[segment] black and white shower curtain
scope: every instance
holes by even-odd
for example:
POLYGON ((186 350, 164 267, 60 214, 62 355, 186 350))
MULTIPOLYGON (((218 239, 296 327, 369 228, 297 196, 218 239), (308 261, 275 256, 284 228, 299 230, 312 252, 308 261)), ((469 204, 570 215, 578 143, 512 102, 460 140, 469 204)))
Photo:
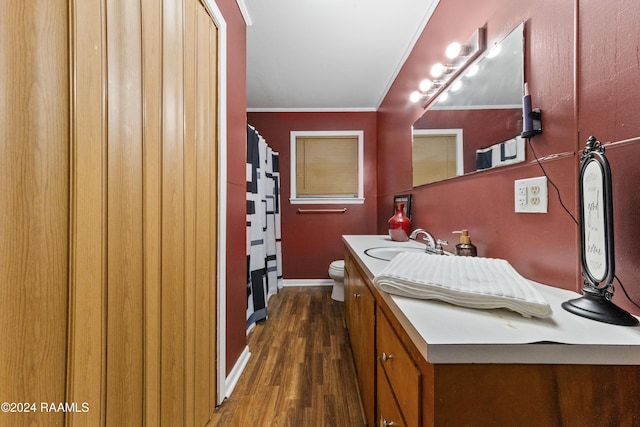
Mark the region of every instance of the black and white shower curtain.
POLYGON ((248 301, 247 308, 247 331, 257 322, 267 318, 267 306, 269 297, 278 292, 282 285, 281 237, 280 220, 280 188, 279 155, 268 146, 265 140, 252 126, 248 125, 247 130, 247 294, 248 301))

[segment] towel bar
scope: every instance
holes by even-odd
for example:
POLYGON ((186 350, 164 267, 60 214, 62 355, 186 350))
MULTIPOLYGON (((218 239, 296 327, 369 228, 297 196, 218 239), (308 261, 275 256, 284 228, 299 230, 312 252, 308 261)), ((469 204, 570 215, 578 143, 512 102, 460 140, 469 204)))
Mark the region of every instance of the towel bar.
POLYGON ((340 209, 302 209, 298 208, 297 210, 297 214, 318 213, 343 213, 347 212, 347 207, 340 209))

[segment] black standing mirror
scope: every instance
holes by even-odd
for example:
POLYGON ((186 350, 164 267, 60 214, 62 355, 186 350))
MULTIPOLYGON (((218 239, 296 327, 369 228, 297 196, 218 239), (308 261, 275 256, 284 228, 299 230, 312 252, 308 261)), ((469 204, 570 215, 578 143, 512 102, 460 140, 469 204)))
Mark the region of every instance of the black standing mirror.
POLYGON ((562 306, 565 310, 583 317, 611 324, 630 326, 638 325, 638 319, 611 302, 614 293, 613 282, 615 275, 615 267, 613 233, 613 210, 610 166, 604 154, 605 149, 595 137, 591 135, 587 142, 581 158, 579 177, 579 202, 581 262, 584 282, 583 289, 583 297, 564 302, 562 306))

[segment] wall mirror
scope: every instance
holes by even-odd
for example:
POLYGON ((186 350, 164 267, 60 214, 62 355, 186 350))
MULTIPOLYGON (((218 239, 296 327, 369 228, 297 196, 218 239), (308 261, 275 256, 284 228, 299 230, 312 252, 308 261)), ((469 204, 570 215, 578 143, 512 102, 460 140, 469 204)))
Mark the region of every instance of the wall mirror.
POLYGON ((441 93, 412 127, 412 162, 414 187, 477 171, 487 166, 477 167, 477 152, 491 153, 494 148, 499 157, 501 149, 504 162, 495 161, 491 167, 505 165, 524 160, 524 140, 515 137, 522 132, 522 110, 524 51, 524 22, 498 43, 488 48, 483 55, 459 74, 446 91, 441 93))

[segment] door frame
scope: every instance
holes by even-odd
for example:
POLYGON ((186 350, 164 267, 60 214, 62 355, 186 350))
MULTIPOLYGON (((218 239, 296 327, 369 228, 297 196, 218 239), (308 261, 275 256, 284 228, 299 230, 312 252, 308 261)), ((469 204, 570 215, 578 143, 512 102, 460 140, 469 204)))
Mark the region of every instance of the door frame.
POLYGON ((226 202, 227 188, 227 27, 223 15, 214 0, 201 0, 209 10, 218 31, 217 45, 218 59, 217 81, 218 87, 218 98, 217 102, 218 126, 217 132, 218 140, 218 217, 217 264, 217 280, 216 287, 217 297, 216 346, 217 356, 216 377, 217 381, 216 390, 216 404, 220 405, 226 396, 226 276, 226 228, 227 206, 226 202))

